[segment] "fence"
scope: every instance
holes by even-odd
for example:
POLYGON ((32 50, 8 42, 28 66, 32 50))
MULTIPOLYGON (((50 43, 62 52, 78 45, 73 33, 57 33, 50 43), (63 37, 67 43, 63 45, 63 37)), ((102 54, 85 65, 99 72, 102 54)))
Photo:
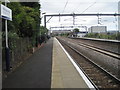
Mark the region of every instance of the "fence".
MULTIPOLYGON (((29 55, 30 55, 31 52, 32 54, 32 43, 30 39, 31 38, 10 38, 9 40, 9 44, 10 52, 9 50, 10 54, 10 64, 12 68, 14 68, 22 62, 24 61, 22 60, 26 60, 24 59, 29 55)), ((3 71, 6 67, 4 66, 6 66, 5 61, 5 43, 3 39, 2 57, 2 65, 3 71)))

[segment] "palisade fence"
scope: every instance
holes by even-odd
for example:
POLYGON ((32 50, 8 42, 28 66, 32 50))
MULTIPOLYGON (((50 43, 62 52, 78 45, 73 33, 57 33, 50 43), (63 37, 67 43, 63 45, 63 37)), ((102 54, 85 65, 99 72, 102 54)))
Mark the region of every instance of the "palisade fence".
MULTIPOLYGON (((10 52, 9 50, 10 54, 10 64, 12 68, 16 67, 18 65, 22 62, 24 62, 22 61, 26 59, 25 58, 29 56, 31 53, 32 55, 32 40, 29 38, 10 38, 9 40, 9 44, 10 52)), ((2 54, 3 54, 2 57, 3 70, 5 70, 6 66, 5 59, 5 47, 3 47, 2 54)), ((3 41, 3 46, 5 46, 5 41, 3 41)))

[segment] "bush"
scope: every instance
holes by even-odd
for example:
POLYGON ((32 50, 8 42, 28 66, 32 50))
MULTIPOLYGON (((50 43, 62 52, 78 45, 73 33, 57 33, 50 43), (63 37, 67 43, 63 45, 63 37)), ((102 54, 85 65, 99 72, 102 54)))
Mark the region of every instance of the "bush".
POLYGON ((98 33, 87 33, 89 34, 85 35, 85 37, 94 38, 106 39, 119 40, 120 40, 120 33, 109 35, 111 34, 98 33))

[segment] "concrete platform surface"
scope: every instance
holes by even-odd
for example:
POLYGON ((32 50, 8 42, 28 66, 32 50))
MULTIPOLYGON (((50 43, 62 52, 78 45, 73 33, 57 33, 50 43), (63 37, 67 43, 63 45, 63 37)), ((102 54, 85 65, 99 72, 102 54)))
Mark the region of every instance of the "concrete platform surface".
POLYGON ((52 66, 52 75, 51 84, 51 88, 88 88, 87 84, 85 82, 79 74, 78 72, 70 61, 69 59, 63 50, 60 46, 56 39, 57 38, 54 38, 53 45, 53 57, 52 61, 53 59, 52 66))
POLYGON ((27 60, 26 61, 25 63, 18 68, 5 79, 2 84, 3 84, 3 88, 50 88, 51 86, 51 80, 52 64, 52 52, 53 42, 52 37, 46 44, 37 51, 27 60))

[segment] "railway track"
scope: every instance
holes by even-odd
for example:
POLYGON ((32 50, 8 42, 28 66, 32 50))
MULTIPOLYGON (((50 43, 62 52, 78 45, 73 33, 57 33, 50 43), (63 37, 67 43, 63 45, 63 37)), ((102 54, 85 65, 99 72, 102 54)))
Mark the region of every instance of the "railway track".
POLYGON ((120 54, 119 50, 120 46, 120 41, 116 41, 106 40, 106 41, 98 39, 99 40, 95 39, 96 40, 92 39, 87 39, 89 38, 85 39, 83 39, 79 38, 81 39, 75 38, 70 38, 73 40, 85 45, 89 46, 100 49, 104 51, 106 51, 110 53, 112 53, 119 56, 120 54), (99 42, 99 43, 98 44, 98 42, 99 42), (108 44, 105 44, 106 43, 108 44), (103 48, 103 46, 104 46, 104 47, 103 48))
MULTIPOLYGON (((69 53, 78 65, 83 71, 88 78, 91 82, 96 88, 96 89, 109 88, 119 88, 120 86, 120 80, 116 77, 107 71, 99 65, 94 62, 89 58, 83 54, 77 49, 73 46, 71 46, 68 42, 68 40, 66 43, 66 41, 59 38, 58 39, 64 47, 69 53)), ((87 47, 88 46, 82 45, 86 47, 87 48, 90 48, 90 46, 87 47)), ((112 57, 116 58, 115 56, 112 57)), ((92 48, 93 50, 93 47, 92 48)))
MULTIPOLYGON (((106 71, 107 71, 113 75, 114 75, 114 77, 116 77, 120 79, 120 74, 118 74, 120 70, 119 69, 120 69, 120 65, 119 64, 120 64, 120 54, 116 52, 116 53, 115 52, 112 52, 110 50, 107 50, 103 48, 100 48, 99 46, 96 46, 96 45, 91 45, 91 44, 88 44, 88 43, 86 44, 85 42, 82 42, 78 40, 69 39, 69 38, 62 38, 65 39, 71 45, 75 47, 77 46, 77 49, 80 49, 80 48, 87 48, 88 49, 88 51, 82 52, 83 54, 87 54, 85 52, 88 52, 89 50, 92 50, 92 52, 90 52, 96 54, 96 55, 93 56, 92 54, 91 56, 88 56, 88 58, 90 58, 91 60, 94 60, 94 62, 95 62, 100 65, 100 66, 107 70, 106 71), (96 57, 96 55, 97 55, 99 58, 94 59, 93 57, 96 57), (101 53, 102 54, 101 57, 99 57, 101 53), (107 58, 103 58, 105 55, 107 58), (106 63, 110 63, 106 65, 106 63), (94 53, 95 51, 96 53, 94 53), (97 52, 98 54, 96 54, 97 52), (102 59, 104 59, 103 61, 102 59), (98 61, 100 61, 99 63, 98 61), (105 63, 103 63, 104 61, 105 63), (99 59, 99 60, 96 60, 99 59), (118 70, 118 71, 115 71, 118 70), (109 57, 109 58, 108 58, 109 57), (112 58, 112 59, 111 58, 112 58), (101 59, 101 60, 100 59, 101 59), (97 61, 97 62, 96 61, 97 61), (101 62, 102 62, 102 63, 101 62), (117 64, 117 65, 116 64, 117 64), (117 73, 118 72, 118 73, 117 73)), ((87 53, 90 54, 90 53, 87 53)), ((82 51, 80 50, 80 51, 82 51)), ((103 45, 104 46, 104 45, 103 45)))
POLYGON ((115 58, 120 59, 120 54, 108 51, 109 50, 106 50, 96 47, 86 44, 82 43, 79 43, 79 45, 86 47, 93 50, 98 51, 98 52, 103 53, 107 55, 115 58))

